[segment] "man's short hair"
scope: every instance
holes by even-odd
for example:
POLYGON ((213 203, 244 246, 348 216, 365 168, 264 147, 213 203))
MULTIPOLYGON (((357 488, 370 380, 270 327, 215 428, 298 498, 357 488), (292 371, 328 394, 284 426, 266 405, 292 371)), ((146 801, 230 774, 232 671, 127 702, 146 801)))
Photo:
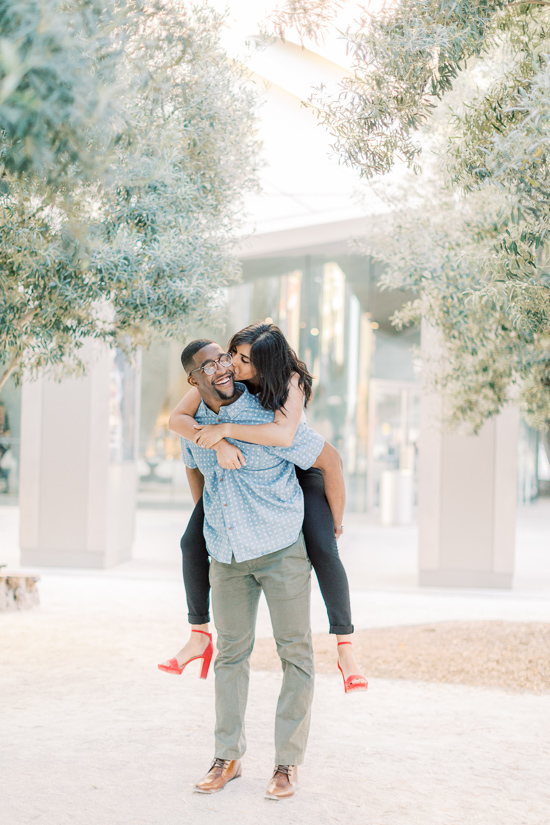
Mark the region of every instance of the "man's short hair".
POLYGON ((184 369, 188 374, 195 366, 194 355, 204 347, 214 343, 214 342, 209 339, 198 339, 187 344, 181 354, 181 362, 184 369))

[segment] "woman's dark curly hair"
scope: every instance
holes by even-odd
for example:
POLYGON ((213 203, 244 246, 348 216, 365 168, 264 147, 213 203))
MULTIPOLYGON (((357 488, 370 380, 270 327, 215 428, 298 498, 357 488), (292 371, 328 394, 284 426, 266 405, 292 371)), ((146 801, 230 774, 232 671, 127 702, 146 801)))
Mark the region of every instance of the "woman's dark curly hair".
POLYGON ((274 411, 283 409, 288 398, 290 381, 294 372, 299 375, 299 386, 304 395, 306 407, 312 393, 312 377, 304 363, 290 346, 283 333, 276 325, 268 323, 255 323, 244 328, 233 336, 228 345, 228 351, 234 353, 239 345, 250 344, 250 360, 255 369, 260 388, 257 397, 264 408, 274 411))

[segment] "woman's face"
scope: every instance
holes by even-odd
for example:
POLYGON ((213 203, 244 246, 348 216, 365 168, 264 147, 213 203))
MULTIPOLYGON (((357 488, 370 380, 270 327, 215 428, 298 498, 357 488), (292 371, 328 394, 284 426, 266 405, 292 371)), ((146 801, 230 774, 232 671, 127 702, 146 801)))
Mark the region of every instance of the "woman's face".
POLYGON ((235 379, 239 381, 250 381, 254 379, 256 375, 256 371, 250 360, 250 355, 251 345, 247 344, 242 344, 237 346, 236 350, 233 353, 233 366, 235 379))

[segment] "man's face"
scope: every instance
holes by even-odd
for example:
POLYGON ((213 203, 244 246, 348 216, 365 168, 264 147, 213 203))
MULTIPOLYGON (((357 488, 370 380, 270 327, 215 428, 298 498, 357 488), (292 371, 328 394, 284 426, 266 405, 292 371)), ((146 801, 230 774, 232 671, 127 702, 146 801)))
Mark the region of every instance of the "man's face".
POLYGON ((213 375, 209 375, 199 368, 210 362, 216 362, 225 351, 217 344, 211 343, 194 354, 195 370, 188 377, 188 382, 197 387, 202 397, 207 404, 210 399, 215 402, 232 400, 236 394, 236 390, 233 375, 233 366, 222 367, 219 362, 215 364, 216 370, 213 375))

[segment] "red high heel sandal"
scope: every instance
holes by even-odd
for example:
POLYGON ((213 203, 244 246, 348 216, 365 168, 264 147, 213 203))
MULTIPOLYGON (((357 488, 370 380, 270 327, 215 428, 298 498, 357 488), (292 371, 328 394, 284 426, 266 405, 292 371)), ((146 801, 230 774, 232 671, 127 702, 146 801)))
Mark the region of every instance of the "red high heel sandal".
MULTIPOLYGON (((368 687, 367 679, 362 674, 352 674, 346 680, 339 662, 337 662, 338 668, 343 677, 345 693, 362 692, 367 691, 368 687)), ((353 642, 341 642, 336 646, 347 644, 351 645, 353 642)))
POLYGON ((186 666, 191 662, 197 659, 202 659, 203 662, 199 677, 206 680, 213 655, 213 649, 212 634, 204 631, 193 630, 190 632, 199 633, 208 636, 209 640, 208 644, 203 654, 191 658, 180 667, 176 658, 169 659, 169 665, 158 664, 158 669, 165 672, 177 675, 181 675, 186 666))

